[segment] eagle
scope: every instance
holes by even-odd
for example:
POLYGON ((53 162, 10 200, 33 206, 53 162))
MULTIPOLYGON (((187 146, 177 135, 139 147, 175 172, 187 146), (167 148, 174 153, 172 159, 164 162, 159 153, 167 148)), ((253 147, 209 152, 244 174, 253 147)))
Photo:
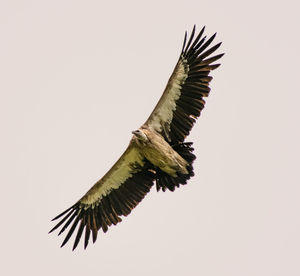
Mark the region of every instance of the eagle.
POLYGON ((100 229, 105 233, 111 225, 115 225, 122 221, 121 216, 127 216, 142 200, 155 183, 157 191, 174 190, 184 184, 194 175, 193 162, 196 157, 193 153, 192 142, 185 141, 205 105, 204 97, 208 96, 210 92, 209 84, 212 79, 210 72, 219 67, 221 63, 216 63, 224 54, 211 55, 220 47, 221 42, 212 46, 216 33, 207 39, 204 35, 205 27, 196 35, 196 27, 195 24, 188 39, 186 31, 181 52, 174 70, 160 99, 147 120, 139 129, 132 131, 133 136, 127 148, 123 154, 108 172, 98 181, 91 188, 82 198, 69 208, 57 216, 53 220, 59 220, 49 233, 60 228, 58 235, 69 229, 60 247, 67 243, 77 227, 73 247, 73 251, 77 246, 84 235, 84 250, 88 246, 91 236, 94 244, 100 229))

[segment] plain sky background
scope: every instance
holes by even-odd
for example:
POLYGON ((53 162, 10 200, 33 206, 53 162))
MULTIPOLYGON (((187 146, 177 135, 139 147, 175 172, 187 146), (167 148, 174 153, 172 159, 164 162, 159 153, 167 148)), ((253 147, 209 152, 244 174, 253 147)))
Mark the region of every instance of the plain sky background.
POLYGON ((1 260, 0 275, 153 275, 258 276, 300 275, 300 189, 299 108, 300 96, 299 51, 300 47, 299 28, 299 1, 152 1, 4 1, 0 1, 0 108, 1 134, 0 138, 1 226, 0 244, 1 260), (154 189, 123 222, 106 233, 99 233, 97 242, 84 252, 82 242, 74 253, 69 244, 60 250, 61 237, 46 234, 53 225, 50 220, 81 197, 113 164, 123 152, 131 137, 131 131, 139 127, 147 118, 161 95, 180 53, 185 29, 190 31, 195 23, 199 30, 204 24, 208 35, 218 32, 216 42, 224 41, 219 52, 225 52, 221 67, 213 72, 212 91, 207 101, 206 107, 188 139, 194 142, 197 159, 194 166, 196 175, 188 184, 174 192, 158 193, 154 189))

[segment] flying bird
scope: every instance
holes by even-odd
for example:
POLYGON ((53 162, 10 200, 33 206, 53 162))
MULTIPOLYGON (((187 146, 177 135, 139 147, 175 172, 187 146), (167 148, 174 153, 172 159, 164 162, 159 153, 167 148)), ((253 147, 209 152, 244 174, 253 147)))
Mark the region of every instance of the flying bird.
POLYGON ((95 243, 100 228, 105 233, 111 225, 115 225, 121 222, 121 216, 127 216, 136 207, 155 184, 157 191, 174 191, 176 187, 186 184, 188 179, 194 175, 193 162, 196 158, 193 152, 192 142, 184 142, 204 107, 205 102, 203 98, 208 96, 210 91, 209 83, 212 79, 210 72, 221 65, 215 62, 221 58, 223 54, 210 56, 220 47, 221 43, 211 46, 216 34, 207 39, 203 36, 205 27, 195 36, 195 25, 188 39, 185 31, 183 46, 178 61, 163 93, 155 108, 147 120, 139 129, 132 131, 133 136, 125 152, 107 173, 78 201, 72 206, 57 216, 53 220, 61 219, 48 233, 60 228, 59 235, 68 229, 61 247, 65 245, 78 227, 73 246, 73 250, 76 248, 82 236, 84 236, 84 249, 89 244, 90 235, 95 243))

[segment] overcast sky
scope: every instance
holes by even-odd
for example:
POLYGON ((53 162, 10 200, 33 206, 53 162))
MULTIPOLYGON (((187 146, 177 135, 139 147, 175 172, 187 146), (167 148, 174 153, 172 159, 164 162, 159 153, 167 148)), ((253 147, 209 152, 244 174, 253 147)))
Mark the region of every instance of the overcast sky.
POLYGON ((0 1, 0 110, 1 222, 1 275, 153 275, 258 276, 300 275, 300 200, 299 173, 300 155, 299 106, 300 96, 299 73, 300 25, 298 1, 150 1, 81 1, 67 0, 39 1, 11 1, 0 1), (185 29, 191 31, 194 23, 199 29, 205 24, 208 36, 218 32, 216 42, 224 41, 218 53, 225 52, 221 67, 213 72, 212 91, 205 108, 187 141, 193 141, 197 158, 194 166, 196 175, 187 185, 173 192, 157 193, 155 189, 116 227, 111 227, 106 234, 99 233, 97 242, 84 250, 81 242, 76 252, 71 251, 71 243, 59 249, 63 237, 46 233, 55 225, 49 221, 80 198, 114 163, 123 152, 131 137, 131 131, 139 127, 147 118, 161 95, 180 53, 185 29))

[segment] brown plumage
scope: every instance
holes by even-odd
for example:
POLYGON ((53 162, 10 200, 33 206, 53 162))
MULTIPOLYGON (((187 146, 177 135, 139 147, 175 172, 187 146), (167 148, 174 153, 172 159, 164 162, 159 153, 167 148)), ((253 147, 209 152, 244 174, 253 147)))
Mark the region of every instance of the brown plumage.
POLYGON ((212 53, 218 49, 221 43, 209 48, 211 43, 215 37, 215 34, 207 40, 203 37, 204 27, 195 38, 195 25, 188 41, 186 32, 182 50, 178 61, 161 98, 146 122, 137 130, 133 132, 133 136, 126 150, 115 164, 79 201, 55 218, 61 220, 49 231, 51 232, 61 227, 59 235, 69 228, 68 232, 61 246, 66 244, 77 228, 73 249, 74 251, 84 234, 84 249, 88 244, 91 236, 94 243, 101 228, 105 233, 111 225, 115 225, 121 221, 121 216, 126 216, 131 212, 150 190, 155 181, 157 190, 173 190, 181 185, 186 184, 188 179, 194 175, 192 164, 196 157, 193 153, 192 143, 183 142, 190 132, 205 103, 204 99, 210 92, 209 83, 212 79, 209 72, 215 69, 221 64, 212 64, 217 60, 221 58, 223 54, 209 57, 212 53))

